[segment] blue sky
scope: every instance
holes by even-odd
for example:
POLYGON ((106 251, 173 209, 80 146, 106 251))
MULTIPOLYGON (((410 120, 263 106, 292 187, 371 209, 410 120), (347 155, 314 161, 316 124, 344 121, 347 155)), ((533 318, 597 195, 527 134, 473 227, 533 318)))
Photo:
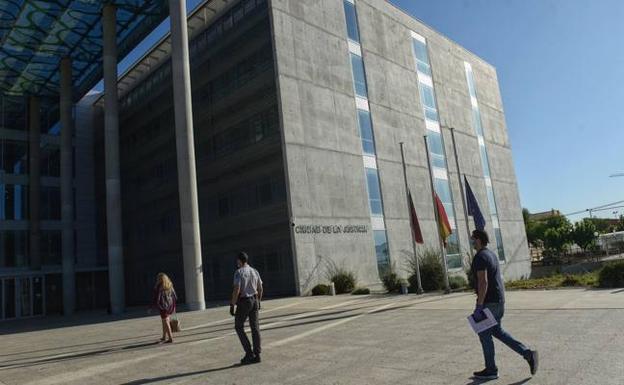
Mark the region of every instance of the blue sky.
MULTIPOLYGON (((608 178, 611 173, 624 172, 624 35, 624 25, 620 19, 624 12, 624 1, 618 0, 392 0, 391 2, 480 56, 497 68, 520 191, 522 205, 533 212, 554 208, 568 213, 624 199, 624 177, 608 178)), ((120 65, 121 72, 168 30, 168 20, 158 28, 130 55, 120 65)), ((194 8, 200 0, 187 0, 188 9, 194 8)), ((601 212, 601 216, 613 216, 612 210, 601 212)), ((624 208, 619 208, 619 214, 624 214, 624 208)))

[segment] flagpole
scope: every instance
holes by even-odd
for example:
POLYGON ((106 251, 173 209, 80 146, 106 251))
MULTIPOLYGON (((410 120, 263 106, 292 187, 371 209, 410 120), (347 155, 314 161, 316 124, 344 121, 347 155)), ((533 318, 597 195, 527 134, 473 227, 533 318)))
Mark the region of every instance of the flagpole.
POLYGON ((470 250, 472 252, 474 251, 472 245, 470 241, 471 235, 469 224, 469 218, 466 201, 466 196, 463 182, 461 178, 461 173, 456 144, 454 130, 455 132, 455 127, 449 127, 451 134, 453 148, 457 171, 457 176, 460 188, 465 219, 467 234, 468 238, 467 238, 470 250))
POLYGON ((416 241, 412 222, 411 217, 412 215, 411 210, 411 206, 410 197, 407 179, 406 168, 404 153, 404 142, 399 142, 400 146, 402 161, 403 172, 405 185, 405 190, 410 218, 410 230, 412 240, 412 244, 416 269, 417 286, 416 290, 417 294, 422 294, 423 290, 421 282, 421 277, 419 265, 418 256, 416 250, 416 241))
POLYGON ((435 193, 434 182, 431 163, 428 144, 427 135, 424 135, 425 148, 425 152, 427 156, 428 169, 430 178, 430 182, 436 225, 441 249, 443 258, 445 287, 445 292, 446 294, 450 293, 450 288, 448 274, 448 267, 446 251, 445 245, 439 230, 440 222, 438 214, 437 205, 435 198, 435 193))

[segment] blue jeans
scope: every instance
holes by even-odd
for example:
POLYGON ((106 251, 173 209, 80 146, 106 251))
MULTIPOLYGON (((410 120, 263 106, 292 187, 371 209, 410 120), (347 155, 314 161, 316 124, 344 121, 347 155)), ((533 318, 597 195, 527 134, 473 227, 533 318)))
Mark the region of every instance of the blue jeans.
POLYGON ((495 351, 493 339, 492 337, 495 337, 517 353, 526 359, 530 356, 530 351, 525 345, 513 338, 510 334, 503 330, 501 322, 504 314, 504 303, 485 303, 484 306, 490 310, 498 323, 497 325, 480 333, 479 336, 483 351, 486 369, 498 371, 495 362, 495 351))

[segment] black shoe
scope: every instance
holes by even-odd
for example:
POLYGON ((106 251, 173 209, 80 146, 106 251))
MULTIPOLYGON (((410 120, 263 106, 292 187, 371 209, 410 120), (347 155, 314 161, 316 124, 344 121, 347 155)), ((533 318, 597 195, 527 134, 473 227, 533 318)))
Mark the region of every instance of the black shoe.
POLYGON ((241 365, 245 365, 252 364, 254 359, 254 356, 252 355, 246 355, 240 360, 241 364, 241 365))
POLYGON ((483 370, 478 372, 474 372, 473 374, 475 379, 492 380, 497 379, 498 377, 498 371, 496 370, 485 369, 483 370))
POLYGON ((535 375, 538 369, 539 363, 539 356, 537 351, 535 350, 531 350, 528 358, 526 358, 530 368, 531 375, 535 375))
POLYGON ((252 358, 251 363, 259 363, 261 362, 261 358, 259 354, 257 354, 252 358))

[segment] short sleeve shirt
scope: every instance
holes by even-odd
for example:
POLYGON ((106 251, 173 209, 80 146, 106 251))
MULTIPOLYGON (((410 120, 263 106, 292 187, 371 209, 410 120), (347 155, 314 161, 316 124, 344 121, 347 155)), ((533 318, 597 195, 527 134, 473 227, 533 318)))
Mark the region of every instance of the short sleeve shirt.
POLYGON ((477 291, 478 282, 477 275, 477 271, 487 271, 488 285, 484 303, 504 303, 505 299, 504 286, 500 270, 500 267, 498 259, 494 252, 486 248, 485 248, 476 253, 471 268, 474 279, 475 291, 477 291))
POLYGON ((234 280, 233 282, 234 286, 238 286, 240 289, 240 297, 251 297, 257 294, 257 289, 259 285, 262 285, 262 281, 260 276, 257 270, 248 265, 246 265, 238 269, 237 269, 234 275, 234 280))

